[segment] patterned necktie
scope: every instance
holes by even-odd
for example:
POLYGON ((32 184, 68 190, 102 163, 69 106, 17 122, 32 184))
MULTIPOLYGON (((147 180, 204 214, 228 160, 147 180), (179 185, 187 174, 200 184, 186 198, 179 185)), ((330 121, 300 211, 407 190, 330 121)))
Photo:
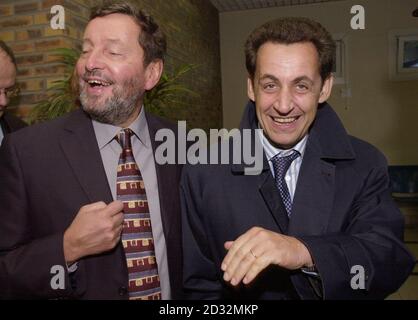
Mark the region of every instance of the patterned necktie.
POLYGON ((122 233, 122 242, 124 249, 127 262, 129 278, 129 299, 152 300, 156 300, 161 299, 161 293, 160 282, 155 254, 151 222, 147 198, 143 179, 140 171, 135 161, 131 145, 131 137, 133 133, 130 129, 123 129, 119 134, 117 139, 122 148, 117 171, 117 200, 123 201, 124 207, 124 223, 122 233))
POLYGON ((292 202, 287 185, 285 180, 285 176, 291 164, 294 160, 300 156, 300 153, 294 149, 293 153, 287 156, 281 157, 278 155, 272 158, 273 167, 275 174, 275 179, 276 185, 279 190, 284 205, 289 217, 291 213, 292 202))

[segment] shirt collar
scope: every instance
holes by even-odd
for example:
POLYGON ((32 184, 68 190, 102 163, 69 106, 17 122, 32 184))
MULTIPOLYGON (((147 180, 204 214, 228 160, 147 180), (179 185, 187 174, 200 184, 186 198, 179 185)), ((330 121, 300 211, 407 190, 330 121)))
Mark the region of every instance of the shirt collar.
POLYGON ((279 157, 284 157, 290 155, 294 150, 299 152, 301 156, 302 159, 306 148, 306 144, 308 139, 308 134, 304 136, 304 138, 297 143, 293 148, 285 150, 283 149, 277 148, 276 146, 272 145, 270 141, 267 138, 261 130, 260 133, 262 135, 261 139, 266 156, 269 161, 274 157, 279 154, 279 157))
MULTIPOLYGON (((95 132, 98 143, 99 149, 103 148, 112 141, 122 128, 114 125, 102 123, 95 120, 92 120, 93 127, 95 132)), ((139 115, 129 127, 127 127, 131 129, 142 145, 149 149, 150 146, 149 135, 147 135, 148 130, 148 126, 145 114, 144 107, 142 107, 139 115)))

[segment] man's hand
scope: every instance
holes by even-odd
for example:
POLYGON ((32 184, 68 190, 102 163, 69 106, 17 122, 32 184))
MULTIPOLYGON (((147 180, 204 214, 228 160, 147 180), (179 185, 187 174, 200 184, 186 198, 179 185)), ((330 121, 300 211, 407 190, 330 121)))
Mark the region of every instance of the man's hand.
POLYGON ((222 263, 221 268, 224 272, 224 280, 229 282, 234 286, 238 285, 241 281, 245 284, 248 284, 254 280, 260 272, 272 264, 288 269, 293 270, 303 267, 309 267, 313 266, 312 258, 308 250, 304 244, 296 238, 283 235, 258 227, 254 227, 242 235, 234 241, 225 242, 225 247, 228 252, 222 263))
POLYGON ((115 201, 107 205, 103 202, 99 202, 83 206, 79 211, 71 224, 64 234, 64 254, 67 264, 70 264, 85 256, 102 253, 113 249, 119 242, 124 220, 123 213, 123 203, 120 201, 115 201))

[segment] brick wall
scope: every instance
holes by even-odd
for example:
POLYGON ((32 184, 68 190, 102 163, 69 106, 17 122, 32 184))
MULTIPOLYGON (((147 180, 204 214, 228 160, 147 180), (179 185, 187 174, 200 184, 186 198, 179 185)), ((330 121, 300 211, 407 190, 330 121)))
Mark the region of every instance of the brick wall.
MULTIPOLYGON (((46 89, 52 85, 53 81, 64 77, 64 67, 53 54, 51 50, 62 47, 80 47, 80 40, 88 18, 89 8, 97 0, 20 0, 16 1, 8 0, 0 0, 0 38, 10 45, 16 56, 19 70, 17 80, 22 89, 22 94, 10 107, 14 113, 24 118, 35 104, 46 97, 46 89), (50 26, 50 8, 57 4, 63 5, 65 9, 65 18, 66 26, 65 30, 53 30, 50 26)), ((198 93, 198 97, 189 96, 184 99, 184 104, 180 109, 176 108, 167 115, 172 119, 184 119, 188 121, 189 127, 200 127, 205 129, 222 127, 221 89, 219 43, 219 32, 218 13, 208 0, 136 0, 140 5, 153 15, 166 33, 168 40, 168 54, 165 68, 169 72, 189 62, 197 67, 183 78, 183 83, 189 88, 198 93)))
POLYGON ((14 113, 24 118, 35 104, 46 97, 46 89, 52 85, 53 81, 64 77, 64 67, 58 60, 51 50, 62 47, 79 47, 83 29, 86 24, 89 10, 82 0, 45 0, 41 1, 21 0, 17 1, 1 0, 0 5, 0 38, 8 44, 15 53, 18 66, 18 72, 17 81, 22 89, 20 97, 14 101, 10 107, 14 113), (50 26, 50 10, 52 6, 57 4, 62 5, 66 8, 65 15, 66 28, 62 30, 53 30, 50 26))

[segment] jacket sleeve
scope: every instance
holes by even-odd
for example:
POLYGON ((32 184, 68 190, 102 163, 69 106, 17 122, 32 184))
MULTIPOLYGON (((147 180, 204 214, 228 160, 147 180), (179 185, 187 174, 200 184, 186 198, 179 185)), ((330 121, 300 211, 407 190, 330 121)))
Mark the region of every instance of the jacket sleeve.
POLYGON ((202 217, 198 213, 206 210, 200 210, 200 201, 201 197, 196 175, 194 177, 190 166, 186 166, 183 171, 180 187, 182 211, 183 245, 183 278, 185 294, 187 299, 221 299, 222 285, 219 279, 219 274, 210 255, 209 244, 202 217))
POLYGON ((0 299, 25 298, 33 298, 52 299, 69 297, 73 294, 63 252, 63 233, 47 234, 34 238, 31 229, 31 206, 28 195, 31 191, 26 188, 23 172, 12 134, 5 138, 0 149, 0 272, 0 299))
POLYGON ((398 289, 411 273, 415 260, 403 244, 403 228, 404 221, 402 215, 391 197, 389 179, 386 163, 383 159, 379 166, 375 167, 367 174, 349 214, 349 222, 347 228, 340 233, 315 236, 305 236, 300 238, 306 245, 312 256, 321 278, 323 295, 323 299, 383 299, 398 289))

